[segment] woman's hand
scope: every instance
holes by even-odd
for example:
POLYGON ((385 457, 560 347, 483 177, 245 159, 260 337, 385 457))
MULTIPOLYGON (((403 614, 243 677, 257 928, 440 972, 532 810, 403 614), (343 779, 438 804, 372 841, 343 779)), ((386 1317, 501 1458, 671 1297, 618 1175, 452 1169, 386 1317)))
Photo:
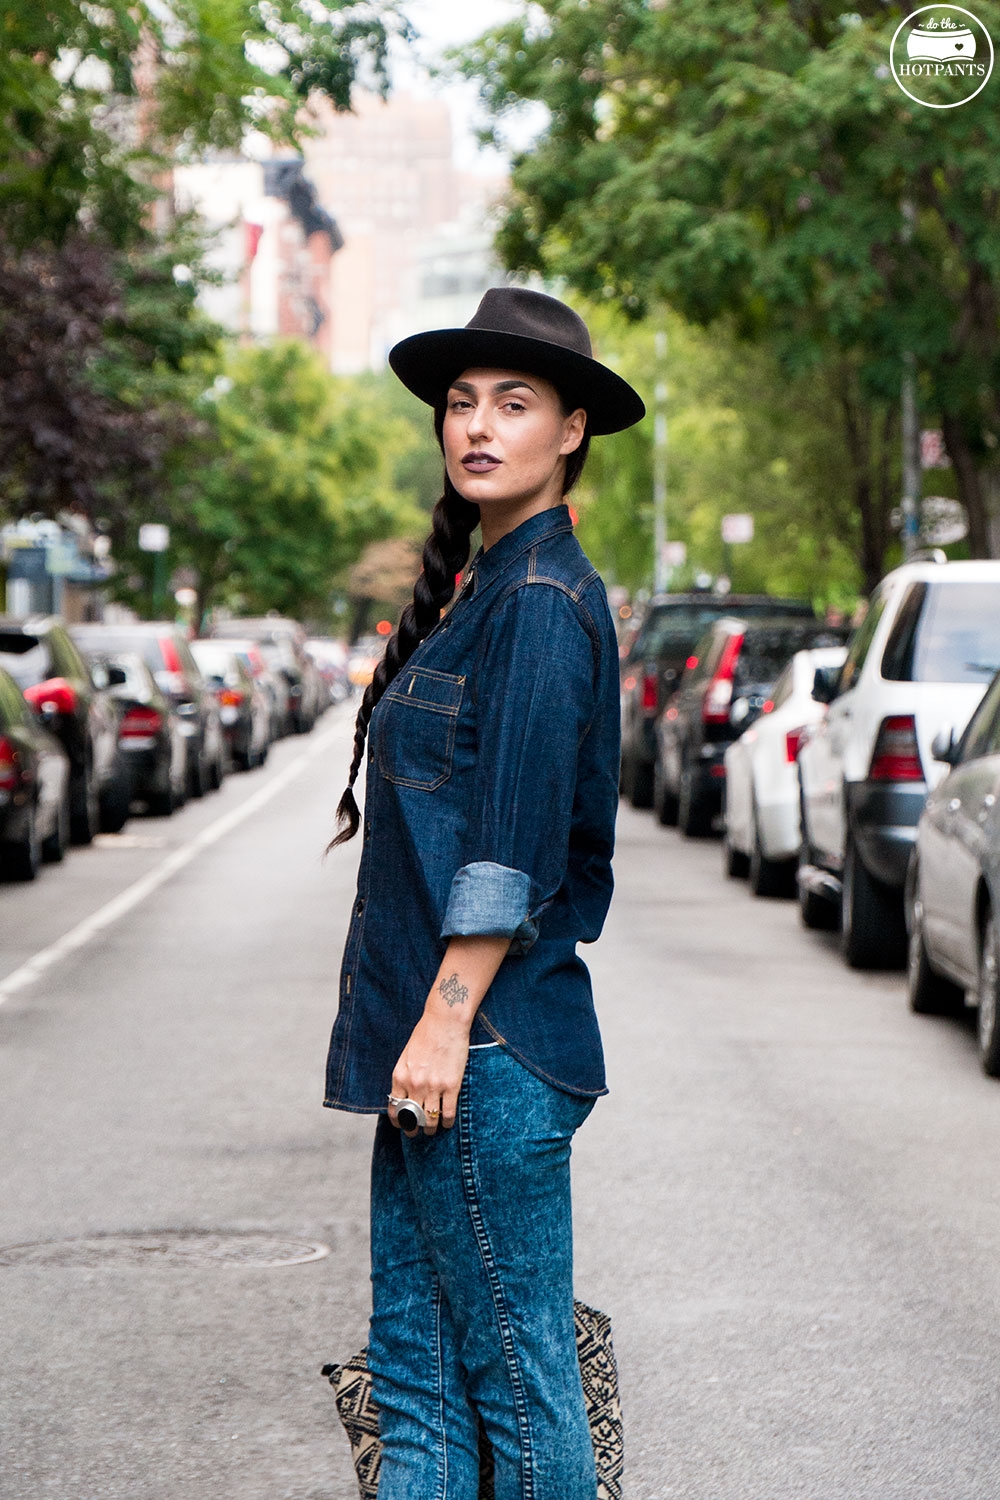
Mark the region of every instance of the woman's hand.
MULTIPOLYGON (((392 1098, 408 1098, 421 1105, 428 1118, 425 1134, 434 1134, 439 1123, 449 1130, 454 1124, 460 1090, 468 1058, 469 1037, 474 1017, 510 945, 507 937, 464 936, 451 938, 443 961, 426 1002, 425 1009, 392 1073, 392 1098)), ((390 1103, 389 1116, 392 1123, 398 1126, 396 1106, 390 1103)))
MULTIPOLYGON (((392 1093, 397 1098, 408 1098, 422 1105, 428 1119, 426 1134, 434 1134, 439 1123, 449 1130, 454 1124, 459 1093, 468 1057, 470 1026, 461 1019, 443 1018, 425 1010, 396 1065, 392 1077, 392 1093)), ((395 1106, 390 1106, 390 1119, 397 1124, 395 1106)))

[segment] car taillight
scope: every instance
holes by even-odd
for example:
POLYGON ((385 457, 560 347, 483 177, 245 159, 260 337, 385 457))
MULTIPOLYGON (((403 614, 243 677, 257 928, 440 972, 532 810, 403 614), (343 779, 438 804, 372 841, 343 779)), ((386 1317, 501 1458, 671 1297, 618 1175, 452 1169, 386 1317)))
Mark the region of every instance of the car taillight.
POLYGON ((655 710, 657 706, 657 673, 645 673, 643 680, 642 704, 643 710, 655 710))
POLYGON ((913 715, 897 715, 884 718, 878 730, 868 778, 875 781, 922 781, 924 777, 915 730, 915 721, 913 715))
POLYGON ((796 761, 802 742, 805 727, 800 727, 787 732, 785 737, 786 749, 786 759, 790 764, 796 761))
POLYGON ((75 713, 77 706, 77 692, 64 678, 53 678, 24 690, 24 697, 40 712, 48 714, 71 715, 75 713))
POLYGON ((157 710, 140 706, 136 706, 128 710, 123 717, 119 729, 119 737, 124 738, 148 737, 157 735, 162 727, 162 717, 157 710))
POLYGON ((729 637, 705 695, 702 706, 702 719, 704 723, 727 723, 733 690, 733 675, 743 640, 743 633, 738 633, 729 637))
POLYGON ((243 701, 244 695, 242 691, 238 689, 227 688, 222 690, 219 696, 219 700, 222 705, 233 706, 239 706, 243 701))
POLYGON ((19 783, 20 778, 19 755, 7 737, 0 736, 0 791, 9 792, 15 791, 19 783))

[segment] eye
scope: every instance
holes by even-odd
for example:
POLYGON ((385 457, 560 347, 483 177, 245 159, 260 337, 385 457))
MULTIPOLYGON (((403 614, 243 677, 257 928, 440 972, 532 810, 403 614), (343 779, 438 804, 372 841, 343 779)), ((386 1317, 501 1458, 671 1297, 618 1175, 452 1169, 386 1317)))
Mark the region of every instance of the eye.
POLYGON ((503 403, 503 410, 516 413, 526 410, 525 404, 513 399, 503 403))
POLYGON ((456 397, 449 402, 449 409, 457 411, 458 410, 470 407, 471 403, 466 398, 456 397))

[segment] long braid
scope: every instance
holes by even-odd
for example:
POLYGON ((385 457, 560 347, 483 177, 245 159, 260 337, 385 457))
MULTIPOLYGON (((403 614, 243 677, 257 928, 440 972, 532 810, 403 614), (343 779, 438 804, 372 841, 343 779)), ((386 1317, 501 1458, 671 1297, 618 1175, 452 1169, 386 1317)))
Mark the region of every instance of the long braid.
POLYGON ((464 568, 469 556, 471 535, 479 521, 479 507, 464 499, 446 476, 442 495, 435 505, 432 517, 432 531, 423 548, 422 570, 415 583, 412 602, 407 605, 364 694, 356 720, 353 755, 347 787, 337 808, 337 821, 343 827, 328 847, 333 848, 353 837, 358 830, 360 816, 353 790, 360 768, 370 721, 374 707, 416 648, 438 622, 441 612, 454 596, 456 575, 464 568))

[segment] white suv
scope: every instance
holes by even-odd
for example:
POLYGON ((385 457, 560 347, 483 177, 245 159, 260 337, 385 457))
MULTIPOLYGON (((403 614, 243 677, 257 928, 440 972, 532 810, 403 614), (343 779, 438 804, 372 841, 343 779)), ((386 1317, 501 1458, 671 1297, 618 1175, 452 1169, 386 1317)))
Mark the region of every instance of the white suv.
POLYGON ((854 968, 901 966, 906 956, 902 894, 916 827, 928 790, 947 770, 931 756, 931 743, 939 729, 951 726, 960 734, 1000 664, 1000 562, 913 561, 889 573, 872 594, 867 615, 852 638, 842 669, 817 671, 813 696, 830 705, 826 717, 808 734, 798 758, 802 805, 802 846, 798 882, 802 918, 809 927, 835 927, 839 916, 845 957, 854 968))

